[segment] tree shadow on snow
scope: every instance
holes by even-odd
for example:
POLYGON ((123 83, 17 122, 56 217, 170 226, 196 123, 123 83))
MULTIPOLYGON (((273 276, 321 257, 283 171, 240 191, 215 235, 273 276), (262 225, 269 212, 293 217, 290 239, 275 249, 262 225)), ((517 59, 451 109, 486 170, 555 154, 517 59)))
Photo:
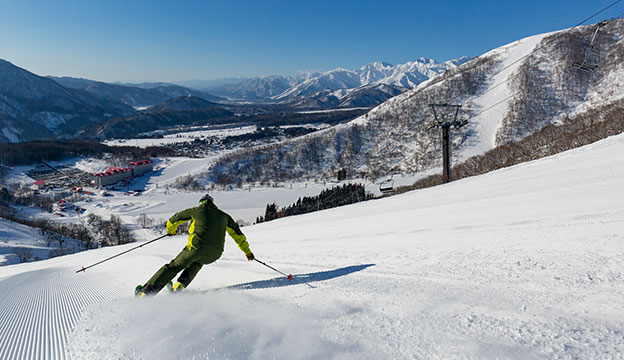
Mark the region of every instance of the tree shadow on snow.
POLYGON ((240 290, 257 289, 281 287, 315 282, 327 280, 347 275, 367 268, 376 265, 374 264, 366 264, 362 265, 354 265, 332 270, 305 274, 293 275, 293 279, 290 281, 284 276, 267 280, 257 281, 239 284, 217 289, 218 290, 226 289, 233 290, 240 290))

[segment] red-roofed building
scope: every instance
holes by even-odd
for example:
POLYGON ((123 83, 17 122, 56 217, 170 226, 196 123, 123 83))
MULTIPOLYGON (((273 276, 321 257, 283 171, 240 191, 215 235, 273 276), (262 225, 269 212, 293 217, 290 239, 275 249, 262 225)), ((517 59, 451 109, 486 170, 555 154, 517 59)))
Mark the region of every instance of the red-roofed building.
POLYGON ((39 180, 34 183, 34 185, 36 188, 37 189, 43 189, 41 188, 45 187, 45 183, 47 183, 43 180, 39 180))
POLYGON ((134 176, 141 176, 144 174, 153 170, 153 164, 151 160, 145 160, 141 161, 131 162, 129 165, 132 170, 134 174, 134 176))
POLYGON ((102 173, 94 174, 94 179, 96 186, 101 187, 114 184, 120 181, 143 175, 153 169, 153 165, 151 160, 143 160, 141 161, 131 162, 127 168, 110 167, 102 173))

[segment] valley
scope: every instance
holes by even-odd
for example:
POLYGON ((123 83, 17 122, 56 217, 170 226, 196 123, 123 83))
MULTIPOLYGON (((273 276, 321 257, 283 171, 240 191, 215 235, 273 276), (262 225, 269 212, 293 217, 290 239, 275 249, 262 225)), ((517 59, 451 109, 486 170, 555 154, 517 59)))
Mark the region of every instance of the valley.
MULTIPOLYGON (((406 6, 397 2, 384 7, 361 2, 333 20, 341 29, 323 37, 323 29, 332 27, 331 12, 316 16, 323 3, 315 2, 305 15, 328 21, 303 34, 297 22, 309 21, 295 12, 275 16, 283 7, 312 5, 290 1, 275 5, 247 3, 237 19, 228 15, 239 3, 166 4, 187 16, 167 17, 103 64, 94 58, 74 68, 105 77, 105 69, 138 81, 108 82, 68 76, 41 75, 0 58, 0 288, 0 359, 620 359, 624 353, 624 236, 624 15, 588 22, 617 4, 618 0, 572 28, 567 17, 530 31, 531 20, 522 21, 523 35, 510 38, 495 22, 502 19, 482 4, 469 4, 471 16, 489 15, 480 25, 462 23, 468 11, 458 4, 457 29, 445 22, 423 28, 410 17, 405 22, 385 9, 406 6), (208 236, 194 218, 167 236, 167 221, 178 212, 198 205, 207 195, 238 224, 253 253, 237 246, 242 235, 225 215, 215 228, 228 223, 223 255, 203 268, 180 293, 164 290, 154 296, 138 297, 134 290, 183 249, 196 251, 197 240, 219 242, 221 233, 208 236), (432 40, 459 31, 474 35, 479 30, 476 56, 462 56, 457 42, 449 60, 439 61, 413 54, 421 45, 448 42, 432 40), (360 30, 344 33, 344 22, 367 7, 375 16, 372 22, 349 27, 360 30), (188 68, 222 76, 209 80, 180 80, 188 68), (395 64, 361 53, 365 49, 394 55, 395 64), (226 69, 243 64, 254 68, 237 71, 269 75, 232 76, 226 69), (352 53, 366 60, 346 68, 338 65, 352 53), (285 74, 296 57, 308 69, 285 74), (259 19, 282 31, 268 38, 259 19), (267 56, 286 43, 287 47, 271 64, 267 56), (150 73, 177 81, 142 81, 150 73), (253 26, 243 37, 235 35, 248 21, 253 26), (130 78, 126 69, 134 60, 140 63, 130 78), (157 38, 157 50, 142 47, 157 38)), ((124 20, 109 12, 108 16, 118 27, 95 30, 122 44, 128 29, 147 14, 158 17, 164 4, 157 2, 124 20)), ((419 9, 441 4, 418 3, 411 16, 430 22, 436 13, 419 9)), ((101 44, 82 28, 93 52, 101 44)), ((528 3, 521 6, 545 9, 554 4, 528 3)), ((332 11, 347 3, 331 3, 332 11)), ((54 53, 61 59, 62 45, 54 53)))

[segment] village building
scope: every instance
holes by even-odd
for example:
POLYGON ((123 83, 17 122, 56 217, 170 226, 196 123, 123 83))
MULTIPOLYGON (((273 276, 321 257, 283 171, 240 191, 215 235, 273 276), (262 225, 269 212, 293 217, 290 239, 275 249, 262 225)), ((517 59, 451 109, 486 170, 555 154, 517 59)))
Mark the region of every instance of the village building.
POLYGON ((34 182, 33 186, 36 190, 40 190, 45 189, 46 183, 46 181, 44 180, 39 180, 35 182, 34 182))
POLYGON ((129 180, 135 177, 141 176, 146 173, 153 170, 153 164, 151 160, 142 160, 144 161, 131 162, 127 168, 110 167, 104 172, 94 174, 94 181, 96 186, 100 188, 106 186, 115 184, 123 180, 129 180))
POLYGON ((133 171, 134 176, 136 177, 141 176, 144 174, 153 170, 153 164, 151 160, 144 160, 142 161, 132 162, 128 165, 133 171))

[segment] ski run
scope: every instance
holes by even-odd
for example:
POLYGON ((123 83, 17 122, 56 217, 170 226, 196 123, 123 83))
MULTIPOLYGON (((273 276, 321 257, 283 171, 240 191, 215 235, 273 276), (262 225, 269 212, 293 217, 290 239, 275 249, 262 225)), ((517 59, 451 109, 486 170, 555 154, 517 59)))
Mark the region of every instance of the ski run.
MULTIPOLYGON (((226 239, 226 250, 220 261, 204 267, 190 287, 181 294, 162 292, 152 298, 133 298, 133 288, 176 255, 186 242, 184 235, 166 238, 81 273, 75 271, 138 244, 98 249, 43 261, 0 267, 0 359, 563 359, 622 359, 624 353, 624 133, 565 153, 437 187, 243 228, 258 259, 294 276, 293 282, 255 262, 248 262, 230 238, 226 239)), ((174 213, 180 203, 167 210, 174 213)))

